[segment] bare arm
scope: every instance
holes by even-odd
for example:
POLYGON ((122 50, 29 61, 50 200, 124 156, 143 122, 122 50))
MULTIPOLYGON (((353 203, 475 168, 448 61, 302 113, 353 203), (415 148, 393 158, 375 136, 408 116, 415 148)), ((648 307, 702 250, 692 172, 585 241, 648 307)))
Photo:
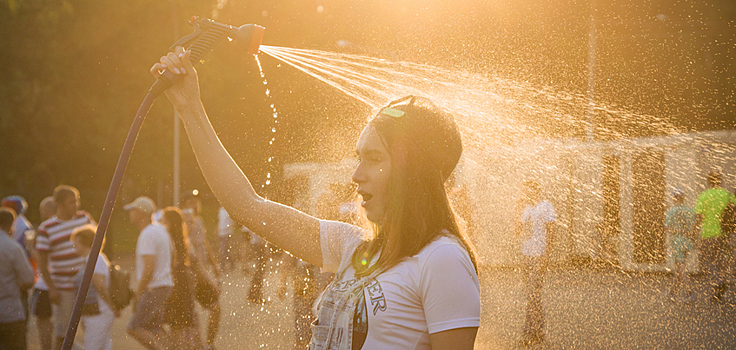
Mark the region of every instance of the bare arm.
POLYGON ((101 299, 104 301, 115 314, 117 316, 119 316, 119 311, 114 306, 111 300, 107 283, 107 279, 103 274, 94 273, 91 281, 101 299))
POLYGON ((219 278, 220 274, 220 267, 215 257, 215 255, 207 239, 205 238, 204 244, 206 253, 207 255, 209 264, 213 267, 213 271, 215 275, 216 278, 219 278))
POLYGON ((31 266, 25 254, 19 246, 17 252, 17 257, 14 262, 15 266, 14 267, 19 288, 22 290, 26 290, 32 287, 34 282, 34 274, 31 266))
POLYGON ((460 328, 434 333, 429 335, 430 339, 431 347, 434 350, 471 350, 474 348, 474 344, 478 328, 476 327, 470 327, 466 328, 460 328))
POLYGON ((545 247, 544 257, 543 255, 545 270, 549 264, 549 262, 551 257, 552 249, 556 236, 556 221, 552 221, 545 224, 547 235, 547 243, 545 247))
POLYGON ((160 70, 167 69, 176 69, 183 73, 181 79, 165 93, 180 114, 199 165, 208 184, 219 201, 235 221, 247 227, 258 235, 307 262, 321 266, 322 260, 319 238, 319 224, 317 219, 290 207, 266 200, 258 195, 249 181, 221 143, 209 121, 200 99, 196 72, 189 61, 187 52, 181 59, 177 55, 184 52, 181 47, 177 47, 176 52, 162 58, 160 63, 155 64, 151 69, 152 74, 157 77, 160 70))
POLYGON ((556 236, 556 221, 552 221, 545 224, 546 226, 547 238, 547 242, 545 254, 546 255, 548 256, 551 252, 552 248, 551 248, 554 243, 556 236))
POLYGON ((513 231, 516 236, 522 235, 523 231, 523 226, 522 217, 526 203, 524 198, 520 198, 516 203, 514 207, 514 229, 513 231))
POLYGON ((143 292, 147 290, 149 284, 152 279, 155 266, 155 255, 142 255, 143 266, 144 265, 142 273, 141 278, 138 282, 136 292, 136 297, 139 298, 143 292))
POLYGON ((37 251, 38 255, 38 268, 41 272, 41 276, 48 287, 50 301, 54 304, 59 304, 59 296, 58 291, 55 286, 51 278, 50 273, 48 267, 48 251, 37 251))

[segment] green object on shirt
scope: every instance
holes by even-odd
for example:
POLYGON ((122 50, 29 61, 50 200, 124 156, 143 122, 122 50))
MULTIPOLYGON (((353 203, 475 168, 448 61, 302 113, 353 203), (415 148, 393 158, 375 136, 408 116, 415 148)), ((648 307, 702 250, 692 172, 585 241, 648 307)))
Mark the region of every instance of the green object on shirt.
POLYGON ((695 213, 703 216, 702 223, 702 229, 701 238, 705 239, 717 237, 722 235, 720 223, 723 211, 729 202, 736 203, 736 198, 729 192, 725 189, 720 187, 714 187, 702 192, 698 197, 695 208, 695 213))

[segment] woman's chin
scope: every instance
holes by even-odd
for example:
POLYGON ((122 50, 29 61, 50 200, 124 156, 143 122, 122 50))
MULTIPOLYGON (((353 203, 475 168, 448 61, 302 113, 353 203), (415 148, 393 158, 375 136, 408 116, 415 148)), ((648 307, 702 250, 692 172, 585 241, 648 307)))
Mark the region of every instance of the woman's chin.
POLYGON ((376 213, 366 210, 366 218, 372 223, 380 226, 381 223, 383 218, 383 215, 380 215, 376 213))

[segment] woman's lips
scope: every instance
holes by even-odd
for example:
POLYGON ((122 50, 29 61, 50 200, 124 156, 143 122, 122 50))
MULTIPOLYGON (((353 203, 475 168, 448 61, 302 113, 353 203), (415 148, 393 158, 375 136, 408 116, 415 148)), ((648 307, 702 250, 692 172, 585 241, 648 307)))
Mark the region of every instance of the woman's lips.
POLYGON ((360 193, 362 197, 363 200, 361 204, 364 208, 365 207, 367 202, 372 198, 372 195, 367 193, 360 193))

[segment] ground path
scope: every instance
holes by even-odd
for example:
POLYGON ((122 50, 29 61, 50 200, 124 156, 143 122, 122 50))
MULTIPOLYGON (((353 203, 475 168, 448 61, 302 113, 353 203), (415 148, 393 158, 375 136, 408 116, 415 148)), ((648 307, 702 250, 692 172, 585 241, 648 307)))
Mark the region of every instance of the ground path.
MULTIPOLYGON (((718 304, 705 299, 689 303, 676 303, 663 296, 662 292, 671 280, 671 276, 663 274, 630 274, 617 271, 602 272, 585 269, 568 269, 558 268, 550 272, 547 278, 543 296, 548 325, 548 343, 535 348, 565 349, 736 349, 736 294, 732 289, 727 293, 725 303, 718 304)), ((275 260, 270 262, 263 294, 271 300, 263 306, 249 303, 245 298, 250 284, 250 275, 243 276, 239 271, 223 278, 223 315, 221 328, 216 345, 218 349, 293 349, 293 318, 289 298, 281 300, 276 297, 280 281, 275 260)), ((517 349, 516 341, 523 323, 525 300, 522 273, 512 269, 483 270, 481 277, 483 298, 482 325, 479 331, 477 349, 517 349)), ((125 327, 130 317, 129 307, 115 322, 113 328, 114 349, 143 349, 125 334, 125 327)), ((29 349, 39 349, 34 325, 30 324, 29 349)), ((119 259, 132 272, 131 259, 119 259)), ((701 284, 699 292, 703 297, 705 293, 701 284)))

